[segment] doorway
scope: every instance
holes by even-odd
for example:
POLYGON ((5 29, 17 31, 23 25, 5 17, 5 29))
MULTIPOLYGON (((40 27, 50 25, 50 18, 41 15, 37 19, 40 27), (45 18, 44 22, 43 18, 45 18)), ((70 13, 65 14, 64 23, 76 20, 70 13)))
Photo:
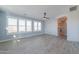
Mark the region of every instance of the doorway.
POLYGON ((67 17, 65 16, 61 16, 63 17, 59 17, 57 20, 58 28, 58 36, 63 39, 67 39, 67 17))

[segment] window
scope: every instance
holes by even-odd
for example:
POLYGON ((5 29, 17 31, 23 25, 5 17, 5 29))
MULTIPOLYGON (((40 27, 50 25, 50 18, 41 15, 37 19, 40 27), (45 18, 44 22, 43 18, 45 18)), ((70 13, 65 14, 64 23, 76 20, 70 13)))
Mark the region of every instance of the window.
POLYGON ((41 31, 41 22, 34 21, 34 31, 41 31))
POLYGON ((38 22, 38 31, 41 31, 41 22, 38 22))
POLYGON ((26 23, 26 30, 27 32, 31 32, 32 30, 32 21, 31 20, 27 20, 26 23))
POLYGON ((38 22, 34 21, 34 31, 37 31, 38 30, 38 26, 37 28, 38 25, 38 22))
POLYGON ((19 32, 25 32, 25 20, 21 19, 19 21, 19 32))
POLYGON ((8 17, 8 28, 7 29, 8 33, 13 33, 17 32, 17 19, 16 18, 12 18, 8 17))
MULTIPOLYGON (((24 18, 23 20, 22 18, 17 21, 17 18, 12 17, 8 17, 8 25, 6 29, 8 33, 16 33, 18 31, 19 32, 23 32, 27 31, 28 32, 32 32, 32 20, 26 20, 26 22, 24 18)), ((36 31, 41 31, 42 27, 40 26, 42 26, 41 22, 37 21, 34 21, 33 24, 33 30, 36 31)))

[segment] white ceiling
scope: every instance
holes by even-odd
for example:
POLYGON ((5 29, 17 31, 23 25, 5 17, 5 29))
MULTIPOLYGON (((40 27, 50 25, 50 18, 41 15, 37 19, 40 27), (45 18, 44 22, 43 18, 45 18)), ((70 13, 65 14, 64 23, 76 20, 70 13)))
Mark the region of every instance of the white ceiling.
POLYGON ((0 8, 1 8, 5 10, 9 11, 16 14, 24 16, 22 15, 26 14, 26 16, 32 17, 38 19, 42 19, 44 11, 45 12, 47 12, 47 16, 50 18, 52 18, 62 14, 68 12, 69 7, 70 7, 72 6, 64 5, 4 5, 0 6, 0 8))

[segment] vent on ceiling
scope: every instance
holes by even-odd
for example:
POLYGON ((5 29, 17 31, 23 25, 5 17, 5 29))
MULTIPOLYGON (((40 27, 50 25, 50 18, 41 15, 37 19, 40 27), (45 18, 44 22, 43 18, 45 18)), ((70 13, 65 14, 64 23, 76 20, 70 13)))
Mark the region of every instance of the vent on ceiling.
POLYGON ((76 11, 77 10, 77 6, 74 6, 69 9, 71 11, 76 11))

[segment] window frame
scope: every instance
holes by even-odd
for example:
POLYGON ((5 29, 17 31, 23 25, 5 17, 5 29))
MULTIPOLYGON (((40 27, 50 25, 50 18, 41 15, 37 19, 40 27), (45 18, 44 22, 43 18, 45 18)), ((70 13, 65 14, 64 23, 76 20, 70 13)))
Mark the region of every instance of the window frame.
POLYGON ((25 28, 26 24, 25 19, 19 18, 18 21, 18 31, 19 33, 23 33, 26 32, 26 26, 25 28), (22 21, 24 21, 24 24, 22 25, 19 24, 20 19, 22 21), (19 26, 23 27, 24 27, 24 31, 20 31, 20 30, 19 26), (23 26, 23 25, 24 25, 25 26, 23 26))
MULTIPOLYGON (((24 18, 17 17, 11 16, 7 16, 7 21, 6 30, 8 35, 9 35, 13 34, 11 35, 16 34, 23 33, 27 33, 32 32, 30 33, 37 32, 41 32, 42 30, 42 22, 40 21, 32 20, 24 18), (17 22, 16 27, 16 32, 13 32, 9 33, 7 28, 9 28, 7 27, 11 25, 8 25, 8 18, 11 18, 16 19, 16 24, 17 22), (20 27, 19 23, 19 20, 24 20, 25 24, 25 26, 24 24, 25 30, 23 31, 19 31, 19 25, 20 27), (31 31, 27 31, 28 26, 27 25, 27 21, 31 21, 31 31), (37 23, 36 28, 37 26, 37 30, 33 29, 35 28, 34 22, 35 22, 37 23), (38 23, 41 23, 41 29, 39 31, 39 27, 38 23)), ((12 24, 11 26, 13 26, 12 24)))
POLYGON ((39 20, 38 24, 40 23, 40 26, 38 25, 38 30, 39 32, 42 31, 42 22, 40 21, 39 20), (39 28, 39 26, 40 27, 40 31, 39 28))
POLYGON ((16 34, 18 31, 17 26, 18 22, 17 24, 18 20, 16 17, 8 16, 7 15, 7 19, 6 23, 7 21, 6 26, 6 31, 8 35, 11 34, 16 34), (16 25, 8 25, 8 20, 9 22, 8 18, 11 18, 16 19, 16 25), (9 29, 8 26, 16 26, 16 32, 13 32, 9 33, 8 30, 9 29))
POLYGON ((38 21, 33 21, 33 31, 36 32, 38 31, 38 21), (35 22, 37 23, 37 25, 35 26, 35 22), (37 27, 35 31, 35 27, 37 27))
POLYGON ((33 28, 32 24, 33 24, 32 20, 28 20, 27 18, 26 23, 26 32, 29 33, 27 32, 32 32, 33 31, 32 26, 33 28), (30 21, 32 23, 30 23, 30 27, 31 31, 27 31, 27 29, 29 26, 27 26, 27 22, 30 21))
POLYGON ((42 22, 40 21, 35 21, 33 22, 33 31, 36 32, 41 32, 42 30, 42 22), (38 25, 40 22, 41 24, 41 29, 39 30, 38 28, 40 27, 38 25), (35 27, 38 27, 37 28, 37 30, 35 30, 35 27), (36 22, 37 24, 36 26, 34 24, 36 22))

